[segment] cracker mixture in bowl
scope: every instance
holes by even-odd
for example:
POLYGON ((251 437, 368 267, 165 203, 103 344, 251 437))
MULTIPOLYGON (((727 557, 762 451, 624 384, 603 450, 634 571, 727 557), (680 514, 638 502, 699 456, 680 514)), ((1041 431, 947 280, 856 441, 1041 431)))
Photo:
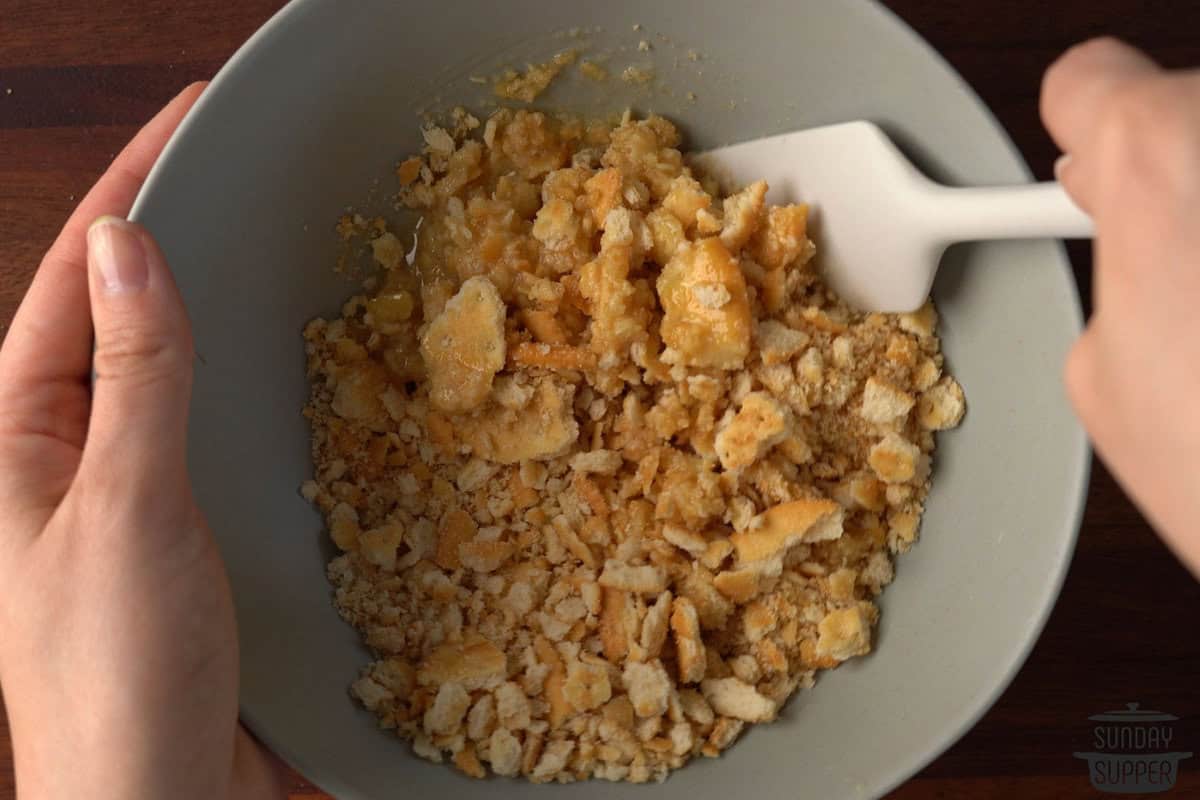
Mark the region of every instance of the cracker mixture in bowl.
POLYGON ((301 491, 323 511, 340 554, 328 565, 338 610, 376 654, 350 692, 426 759, 451 761, 467 775, 522 775, 534 781, 659 780, 695 755, 716 756, 750 724, 773 720, 793 691, 812 686, 816 672, 869 652, 878 610, 873 600, 893 578, 892 557, 914 543, 928 488, 935 431, 958 425, 964 410, 963 390, 943 370, 932 305, 903 316, 851 312, 826 289, 813 267, 805 206, 767 207, 761 180, 726 198, 686 167, 675 126, 660 117, 604 124, 503 109, 482 124, 461 112, 452 129, 428 128, 424 153, 399 164, 400 203, 423 214, 414 256, 386 226, 348 217, 339 225, 345 236, 368 235, 382 274, 334 320, 316 319, 305 328, 315 474, 301 491))

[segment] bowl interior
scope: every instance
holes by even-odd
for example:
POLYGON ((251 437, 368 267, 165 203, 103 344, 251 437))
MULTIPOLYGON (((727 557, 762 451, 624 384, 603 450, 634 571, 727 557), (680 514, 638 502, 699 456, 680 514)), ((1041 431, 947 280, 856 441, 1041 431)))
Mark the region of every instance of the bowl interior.
MULTIPOLYGON (((331 225, 347 204, 386 200, 394 160, 420 146, 418 109, 487 101, 470 77, 572 46, 608 60, 613 80, 558 87, 546 103, 588 111, 657 110, 673 116, 698 148, 809 126, 862 118, 882 123, 935 178, 962 183, 1012 183, 1029 177, 1011 143, 969 88, 908 28, 875 4, 798 0, 757 1, 748 9, 713 0, 648 4, 626 0, 591 6, 542 0, 443 3, 435 13, 414 3, 296 0, 235 57, 182 128, 141 193, 134 215, 158 235, 173 265, 193 318, 199 355, 191 422, 191 467, 196 490, 227 560, 240 618, 243 714, 261 736, 300 770, 343 799, 453 793, 463 799, 517 796, 527 785, 510 781, 475 782, 417 759, 350 702, 345 689, 369 655, 331 607, 320 518, 296 493, 310 472, 301 327, 315 315, 333 313, 356 287, 330 271, 338 252, 331 225), (614 77, 626 63, 655 67, 653 88, 630 87, 614 77)), ((965 388, 970 411, 962 428, 941 437, 921 543, 898 563, 897 580, 884 594, 877 652, 820 678, 816 689, 793 698, 779 722, 753 730, 719 760, 701 760, 645 791, 646 798, 731 797, 753 776, 756 791, 767 797, 870 797, 906 778, 955 740, 1000 693, 1024 658, 1054 601, 1073 545, 1087 469, 1086 446, 1060 390, 1060 363, 1081 319, 1062 248, 1053 243, 1011 242, 956 248, 948 255, 935 288, 949 366, 965 388)), ((614 798, 628 790, 595 782, 537 791, 576 798, 614 798)))

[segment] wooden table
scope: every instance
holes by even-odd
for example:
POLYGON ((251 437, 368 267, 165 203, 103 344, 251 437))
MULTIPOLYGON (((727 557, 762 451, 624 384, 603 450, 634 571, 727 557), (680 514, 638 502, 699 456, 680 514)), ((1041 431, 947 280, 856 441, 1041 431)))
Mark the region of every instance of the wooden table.
MULTIPOLYGON (((1087 715, 1134 702, 1180 715, 1171 749, 1198 752, 1184 767, 1173 797, 1200 797, 1200 627, 1200 587, 1166 551, 1102 466, 1096 465, 1079 545, 1063 594, 1039 644, 1011 687, 970 734, 895 793, 893 798, 1075 798, 1096 796, 1074 751, 1090 749, 1087 715)), ((137 128, 188 82, 208 77, 281 4, 276 0, 89 0, 0 0, 0 332, 4 331, 41 256, 76 203, 137 128)), ((1183 0, 891 0, 887 3, 932 42, 985 98, 1041 178, 1047 178, 1056 152, 1037 119, 1039 77, 1048 63, 1072 42, 1103 33, 1119 33, 1170 65, 1200 64, 1200 2, 1183 0)), ((0 713, 0 800, 15 797, 7 728, 0 713)), ((324 798, 317 788, 281 765, 280 770, 291 798, 324 798)), ((1085 244, 1070 251, 1083 292, 1090 286, 1090 251, 1085 244)))

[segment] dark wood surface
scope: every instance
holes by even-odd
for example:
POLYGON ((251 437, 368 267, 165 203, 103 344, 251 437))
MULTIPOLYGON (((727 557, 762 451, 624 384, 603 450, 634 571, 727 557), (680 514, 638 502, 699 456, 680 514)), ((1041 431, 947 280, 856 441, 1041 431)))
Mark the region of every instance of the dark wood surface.
MULTIPOLYGON (((1088 715, 1134 702, 1180 715, 1171 749, 1198 753, 1184 763, 1173 797, 1200 797, 1200 587, 1169 554, 1100 464, 1095 465, 1080 542, 1062 596, 1036 649, 1005 695, 962 740, 891 796, 895 798, 1096 798, 1075 751, 1090 749, 1088 715)), ((276 0, 90 0, 0 0, 0 334, 4 332, 41 256, 76 203, 137 128, 188 82, 208 77, 281 4, 276 0)), ((1107 32, 1125 37, 1173 67, 1200 63, 1200 1, 1188 0, 889 0, 888 5, 933 43, 981 94, 1018 144, 1039 177, 1048 178, 1056 151, 1037 120, 1037 94, 1041 72, 1067 45, 1107 32)), ((15 797, 7 727, 0 713, 0 800, 15 797)), ((290 797, 314 800, 324 795, 300 776, 280 766, 290 797)), ((1085 298, 1090 286, 1090 248, 1081 244, 1070 251, 1085 298)))

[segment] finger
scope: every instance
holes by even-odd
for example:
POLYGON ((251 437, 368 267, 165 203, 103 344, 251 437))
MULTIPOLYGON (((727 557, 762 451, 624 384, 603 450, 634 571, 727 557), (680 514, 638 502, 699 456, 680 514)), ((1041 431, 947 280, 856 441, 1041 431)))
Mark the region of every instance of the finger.
POLYGON ((1042 120, 1061 150, 1079 157, 1091 137, 1106 100, 1125 83, 1155 75, 1161 71, 1155 63, 1139 51, 1113 38, 1093 39, 1070 49, 1047 70, 1043 80, 1040 103, 1042 120))
POLYGON ((137 487, 186 485, 184 460, 187 415, 191 384, 193 352, 190 327, 181 297, 164 258, 153 238, 140 226, 115 217, 101 217, 87 231, 89 288, 96 346, 92 361, 95 377, 89 429, 80 469, 91 475, 105 475, 118 482, 129 496, 137 496, 137 487))
POLYGON ((1076 161, 1072 155, 1064 154, 1058 158, 1054 165, 1054 176, 1074 202, 1084 211, 1090 215, 1094 215, 1090 194, 1087 190, 1076 161))
POLYGON ((256 798, 277 798, 281 796, 280 777, 286 769, 282 762, 255 739, 240 723, 236 733, 234 763, 234 769, 230 789, 230 795, 233 800, 252 800, 256 798))
POLYGON ((82 443, 83 419, 69 421, 56 412, 64 393, 85 393, 91 360, 92 332, 87 282, 85 233, 90 222, 105 214, 125 217, 147 174, 175 129, 206 86, 199 82, 185 89, 136 135, 76 209, 43 260, 15 316, 0 353, 0 413, 9 427, 82 443))

